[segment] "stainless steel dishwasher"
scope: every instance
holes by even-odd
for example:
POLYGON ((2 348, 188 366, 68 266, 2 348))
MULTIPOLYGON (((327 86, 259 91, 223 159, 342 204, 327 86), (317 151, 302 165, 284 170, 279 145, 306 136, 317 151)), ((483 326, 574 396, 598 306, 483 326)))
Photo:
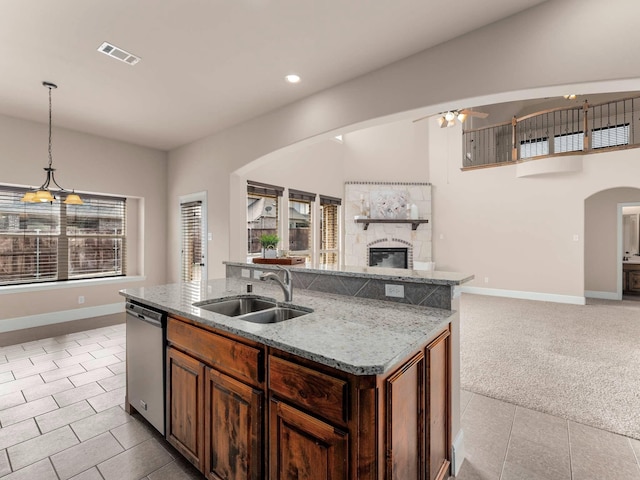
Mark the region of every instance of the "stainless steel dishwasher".
POLYGON ((166 315, 162 313, 128 301, 126 305, 126 342, 128 403, 136 410, 163 435, 165 431, 164 351, 166 320, 166 315))

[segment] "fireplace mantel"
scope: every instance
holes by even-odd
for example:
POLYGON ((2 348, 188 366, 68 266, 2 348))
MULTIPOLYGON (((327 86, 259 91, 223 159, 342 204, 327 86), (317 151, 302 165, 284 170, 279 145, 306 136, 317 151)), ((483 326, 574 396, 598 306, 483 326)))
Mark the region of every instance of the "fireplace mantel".
POLYGON ((411 224, 412 226, 411 230, 415 231, 420 224, 424 224, 428 223, 428 219, 387 219, 365 218, 359 218, 354 220, 357 223, 363 224, 363 229, 368 231, 369 224, 373 223, 394 224, 411 224))

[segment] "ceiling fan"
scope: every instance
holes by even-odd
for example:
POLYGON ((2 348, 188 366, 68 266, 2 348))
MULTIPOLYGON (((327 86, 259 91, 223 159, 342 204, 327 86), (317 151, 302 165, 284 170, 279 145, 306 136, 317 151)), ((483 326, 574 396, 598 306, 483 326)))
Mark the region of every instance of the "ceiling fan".
MULTIPOLYGON (((455 126, 455 120, 457 119, 460 123, 464 123, 467 117, 471 116, 484 119, 488 117, 488 113, 476 111, 468 109, 462 109, 458 110, 452 110, 441 113, 437 120, 438 124, 442 128, 455 126)), ((413 121, 414 123, 422 120, 429 117, 431 115, 419 118, 413 121)))

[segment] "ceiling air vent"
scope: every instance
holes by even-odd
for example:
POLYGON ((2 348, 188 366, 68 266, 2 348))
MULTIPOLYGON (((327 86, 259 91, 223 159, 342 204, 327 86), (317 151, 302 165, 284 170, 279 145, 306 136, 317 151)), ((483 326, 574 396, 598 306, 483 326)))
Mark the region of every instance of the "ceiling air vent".
POLYGON ((130 65, 136 65, 140 60, 141 58, 127 52, 126 51, 107 42, 104 42, 98 49, 98 51, 107 55, 111 57, 126 63, 130 65))

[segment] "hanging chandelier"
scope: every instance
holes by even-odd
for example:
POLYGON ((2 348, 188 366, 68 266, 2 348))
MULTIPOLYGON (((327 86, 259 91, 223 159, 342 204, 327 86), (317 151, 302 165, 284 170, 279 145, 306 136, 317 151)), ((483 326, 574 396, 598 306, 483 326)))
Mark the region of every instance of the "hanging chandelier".
POLYGON ((57 85, 46 81, 41 84, 49 90, 49 103, 48 158, 48 167, 44 168, 46 174, 46 178, 44 182, 37 190, 31 189, 27 191, 21 199, 22 202, 35 203, 51 203, 57 200, 56 195, 65 195, 64 204, 80 205, 84 204, 79 195, 73 191, 69 192, 60 186, 55 179, 55 170, 52 166, 52 95, 51 90, 57 88, 57 85))

